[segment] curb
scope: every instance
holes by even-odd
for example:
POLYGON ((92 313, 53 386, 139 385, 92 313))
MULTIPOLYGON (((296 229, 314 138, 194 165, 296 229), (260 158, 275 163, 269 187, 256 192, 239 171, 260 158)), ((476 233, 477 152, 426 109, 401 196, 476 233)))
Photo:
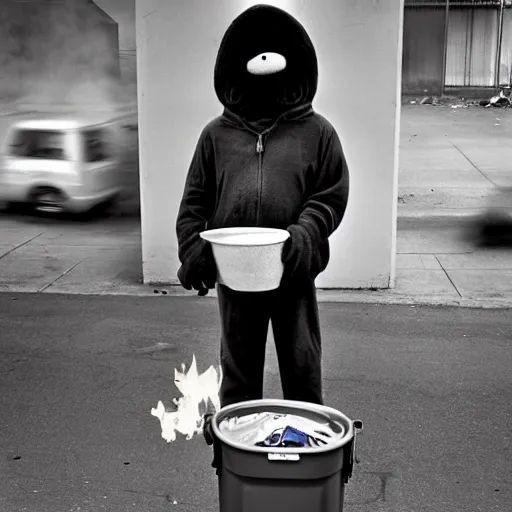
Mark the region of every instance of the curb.
POLYGON ((463 298, 457 299, 441 296, 419 296, 401 295, 388 290, 377 291, 367 290, 355 291, 351 294, 350 290, 340 290, 334 291, 318 290, 318 303, 357 303, 361 304, 417 306, 434 307, 457 307, 479 309, 512 309, 512 298, 463 298))
POLYGON ((443 209, 428 209, 402 210, 398 209, 397 216, 398 219, 412 219, 431 218, 435 219, 440 218, 458 218, 467 219, 476 218, 486 213, 488 209, 486 208, 469 208, 465 209, 455 208, 445 208, 443 209))
MULTIPOLYGON (((352 303, 397 306, 456 307, 479 309, 512 309, 512 298, 500 297, 466 298, 456 299, 451 297, 437 296, 418 296, 404 295, 385 289, 381 291, 366 290, 335 290, 317 289, 318 303, 352 303)), ((176 285, 167 286, 133 285, 118 285, 117 287, 106 290, 80 290, 76 288, 67 290, 55 290, 47 289, 43 292, 36 292, 27 290, 12 288, 1 290, 0 293, 40 294, 98 296, 158 297, 166 298, 173 297, 198 299, 197 292, 187 291, 176 285)), ((209 294, 201 299, 216 299, 218 294, 212 289, 209 294)))
MULTIPOLYGON (((36 115, 40 114, 45 115, 49 114, 54 115, 78 114, 76 108, 62 108, 54 110, 48 110, 52 108, 47 106, 44 109, 43 106, 40 108, 34 107, 26 109, 20 109, 4 111, 0 110, 0 117, 10 117, 30 115, 36 115)), ((93 113, 113 115, 117 118, 121 119, 125 117, 130 117, 138 114, 138 109, 131 107, 122 107, 124 108, 104 109, 100 109, 96 110, 92 108, 86 110, 93 113)))

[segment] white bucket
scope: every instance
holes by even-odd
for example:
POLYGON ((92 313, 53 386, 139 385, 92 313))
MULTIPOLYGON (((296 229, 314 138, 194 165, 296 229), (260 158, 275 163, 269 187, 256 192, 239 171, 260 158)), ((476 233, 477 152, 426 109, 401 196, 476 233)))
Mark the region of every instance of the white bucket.
POLYGON ((279 229, 242 227, 244 228, 226 228, 204 231, 199 236, 212 244, 212 248, 218 271, 218 282, 236 291, 243 291, 256 292, 272 290, 279 287, 283 272, 283 264, 281 259, 284 243, 290 235, 288 231, 279 229))

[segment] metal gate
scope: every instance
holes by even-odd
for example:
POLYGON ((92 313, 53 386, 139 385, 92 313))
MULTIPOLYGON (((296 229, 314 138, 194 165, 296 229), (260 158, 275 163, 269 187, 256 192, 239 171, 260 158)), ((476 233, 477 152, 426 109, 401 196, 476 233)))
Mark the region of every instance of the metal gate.
POLYGON ((445 19, 444 10, 437 5, 426 5, 415 3, 414 6, 406 4, 404 15, 402 72, 402 89, 405 94, 426 94, 441 95, 443 88, 443 73, 444 63, 445 19))
POLYGON ((511 0, 406 0, 404 18, 404 48, 402 85, 404 93, 428 92, 432 94, 442 94, 446 87, 496 88, 505 85, 510 85, 512 70, 512 17, 511 0), (426 56, 415 55, 414 48, 422 38, 421 46, 426 56))

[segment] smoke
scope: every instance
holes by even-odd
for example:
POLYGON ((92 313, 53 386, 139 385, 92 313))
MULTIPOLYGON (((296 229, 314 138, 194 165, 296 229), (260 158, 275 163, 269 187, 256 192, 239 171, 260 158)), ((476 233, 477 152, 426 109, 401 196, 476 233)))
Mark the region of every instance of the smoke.
POLYGON ((106 108, 113 107, 130 99, 123 89, 119 76, 118 27, 90 0, 2 0, 0 8, 0 100, 47 105, 71 105, 78 108, 106 108))
POLYGON ((187 441, 202 433, 205 419, 205 413, 215 414, 220 408, 219 390, 222 379, 222 370, 219 366, 218 372, 212 365, 202 374, 198 373, 195 355, 193 355, 192 363, 187 372, 185 372, 185 365, 182 363, 182 371, 175 370, 175 385, 181 393, 182 397, 172 400, 177 407, 175 411, 166 410, 162 402, 158 402, 157 407, 151 409, 151 415, 156 417, 160 420, 162 437, 168 442, 174 442, 177 438, 177 433, 185 434, 187 441))

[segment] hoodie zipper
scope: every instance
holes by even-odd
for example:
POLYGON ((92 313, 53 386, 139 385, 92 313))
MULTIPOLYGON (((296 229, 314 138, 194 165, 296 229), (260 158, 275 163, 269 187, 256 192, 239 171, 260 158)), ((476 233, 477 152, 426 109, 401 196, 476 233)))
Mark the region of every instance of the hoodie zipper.
POLYGON ((258 155, 258 197, 257 214, 257 218, 256 220, 258 227, 260 222, 261 205, 262 199, 263 175, 262 170, 262 160, 264 148, 263 145, 263 134, 258 134, 258 137, 256 147, 256 151, 258 155))
MULTIPOLYGON (((257 178, 258 182, 258 198, 256 220, 258 226, 260 221, 261 213, 263 179, 262 164, 264 150, 263 137, 265 136, 269 136, 271 132, 275 130, 279 123, 290 118, 290 112, 286 112, 277 118, 275 123, 270 127, 260 133, 251 128, 251 127, 238 117, 232 114, 238 121, 237 123, 228 117, 228 122, 239 129, 241 123, 244 127, 244 129, 256 135, 257 136, 256 147, 256 153, 258 156, 258 174, 257 178)), ((311 110, 311 105, 308 106, 311 110)), ((304 106, 299 107, 303 108, 304 106)))
POLYGON ((245 124, 245 128, 249 131, 257 135, 256 148, 256 153, 258 156, 258 173, 257 177, 258 183, 258 198, 256 220, 258 226, 260 222, 262 197, 263 179, 262 164, 264 149, 263 137, 266 135, 267 136, 276 128, 279 123, 285 116, 280 116, 272 126, 260 133, 257 132, 245 124))

